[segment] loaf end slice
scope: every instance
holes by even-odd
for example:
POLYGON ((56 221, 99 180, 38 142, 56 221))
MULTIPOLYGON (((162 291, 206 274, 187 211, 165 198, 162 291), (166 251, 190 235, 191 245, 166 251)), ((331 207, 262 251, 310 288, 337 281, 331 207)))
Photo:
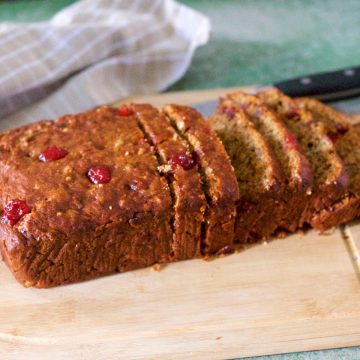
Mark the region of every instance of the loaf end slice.
POLYGON ((172 202, 169 187, 165 178, 159 175, 157 159, 139 126, 135 114, 120 116, 116 109, 104 107, 80 114, 64 116, 55 121, 47 121, 33 124, 3 133, 0 138, 0 196, 3 213, 0 225, 0 247, 3 258, 17 279, 25 286, 47 287, 80 281, 119 271, 120 272, 148 266, 171 259, 172 230, 171 225, 172 202), (9 203, 15 199, 23 201, 31 210, 15 222, 4 215, 9 209, 9 203), (66 150, 63 157, 47 162, 45 150, 54 147, 66 150))

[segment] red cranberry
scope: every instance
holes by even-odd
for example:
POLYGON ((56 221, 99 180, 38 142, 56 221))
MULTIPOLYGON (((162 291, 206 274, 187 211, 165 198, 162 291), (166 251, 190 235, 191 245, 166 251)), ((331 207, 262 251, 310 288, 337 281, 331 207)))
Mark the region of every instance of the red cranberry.
POLYGON ((347 124, 337 123, 335 125, 337 131, 340 135, 344 135, 349 129, 348 125, 347 124))
POLYGON ((337 133, 332 132, 328 132, 327 134, 328 138, 332 141, 330 142, 336 143, 339 137, 339 134, 337 133))
POLYGON ((222 112, 228 119, 232 120, 235 116, 235 110, 232 108, 228 107, 224 107, 223 109, 222 107, 222 112))
POLYGON ((212 131, 211 133, 211 129, 210 126, 204 126, 203 128, 202 126, 203 133, 208 134, 206 135, 211 135, 212 131))
POLYGON ((328 136, 333 143, 336 143, 342 136, 346 134, 349 129, 347 125, 346 127, 346 124, 336 123, 335 126, 336 130, 335 131, 331 131, 327 133, 328 136))
POLYGON ((134 113, 132 109, 124 105, 125 106, 123 106, 118 109, 118 115, 123 116, 129 116, 133 114, 134 113))
POLYGON ((38 159, 43 162, 49 162, 53 161, 58 160, 65 157, 68 153, 68 151, 62 148, 56 147, 50 147, 45 150, 39 155, 38 159))
POLYGON ((169 161, 170 165, 174 167, 178 166, 177 165, 181 166, 184 170, 189 170, 196 166, 197 162, 197 154, 194 152, 190 155, 183 153, 176 153, 172 155, 169 161))
POLYGON ((293 135, 289 133, 285 136, 285 139, 286 143, 292 146, 295 146, 297 141, 296 140, 294 136, 295 135, 293 135))
POLYGON ((286 113, 286 116, 290 119, 292 119, 299 116, 299 110, 297 108, 293 107, 294 108, 289 108, 286 113))
POLYGON ((108 183, 111 179, 111 172, 109 167, 105 165, 99 165, 89 168, 89 169, 87 173, 87 176, 92 183, 97 184, 101 184, 108 183))
POLYGON ((26 202, 18 199, 15 199, 11 200, 5 205, 3 213, 1 218, 4 223, 9 224, 12 226, 16 224, 23 216, 31 212, 31 208, 30 206, 26 204, 26 202))

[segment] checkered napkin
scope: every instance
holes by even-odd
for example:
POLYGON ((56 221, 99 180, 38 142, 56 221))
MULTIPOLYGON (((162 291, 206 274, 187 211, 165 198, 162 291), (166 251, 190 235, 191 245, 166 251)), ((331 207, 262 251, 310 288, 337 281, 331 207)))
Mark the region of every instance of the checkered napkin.
POLYGON ((37 23, 22 24, 4 23, 0 24, 0 116, 2 129, 41 119, 50 119, 66 113, 79 112, 98 105, 111 102, 130 95, 162 91, 184 75, 189 65, 195 49, 207 42, 210 28, 208 19, 197 12, 172 0, 81 0, 59 12, 50 21, 37 23))

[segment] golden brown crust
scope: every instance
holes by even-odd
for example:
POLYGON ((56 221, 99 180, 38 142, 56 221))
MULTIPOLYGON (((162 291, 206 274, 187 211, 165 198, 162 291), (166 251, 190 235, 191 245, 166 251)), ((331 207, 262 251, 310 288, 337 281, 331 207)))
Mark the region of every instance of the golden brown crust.
POLYGON ((222 144, 210 127, 197 111, 189 107, 177 105, 166 105, 164 110, 171 120, 174 125, 182 136, 187 139, 197 154, 203 177, 205 190, 209 204, 205 214, 206 222, 204 232, 204 237, 203 252, 207 254, 215 253, 226 246, 232 245, 234 240, 234 228, 236 213, 236 204, 239 198, 238 187, 235 175, 228 156, 222 144))
POLYGON ((67 115, 53 122, 49 121, 33 124, 7 132, 0 138, 0 181, 2 185, 0 194, 2 207, 11 199, 18 198, 25 200, 32 208, 31 213, 26 215, 13 227, 1 222, 0 227, 2 253, 17 278, 27 286, 45 287, 82 280, 117 271, 124 271, 169 260, 172 233, 170 222, 172 203, 167 181, 157 173, 157 160, 140 129, 135 116, 120 117, 114 108, 104 107, 77 115, 67 115), (87 170, 95 164, 106 164, 111 168, 112 177, 110 183, 98 185, 92 184, 86 176, 87 170), (49 146, 65 147, 69 155, 59 160, 45 163, 38 160, 39 154, 49 146))

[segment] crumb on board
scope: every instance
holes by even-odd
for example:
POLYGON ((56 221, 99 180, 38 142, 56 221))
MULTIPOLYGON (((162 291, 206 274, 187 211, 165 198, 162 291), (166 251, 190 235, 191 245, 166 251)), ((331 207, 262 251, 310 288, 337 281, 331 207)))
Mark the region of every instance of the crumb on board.
POLYGON ((288 234, 284 231, 281 231, 277 232, 276 236, 280 239, 284 239, 287 235, 288 234))
POLYGON ((336 228, 337 227, 333 227, 333 228, 328 229, 317 233, 320 235, 328 235, 328 236, 333 234, 335 232, 336 228))
POLYGON ((157 263, 155 264, 151 267, 152 271, 159 271, 165 266, 162 264, 157 263))

